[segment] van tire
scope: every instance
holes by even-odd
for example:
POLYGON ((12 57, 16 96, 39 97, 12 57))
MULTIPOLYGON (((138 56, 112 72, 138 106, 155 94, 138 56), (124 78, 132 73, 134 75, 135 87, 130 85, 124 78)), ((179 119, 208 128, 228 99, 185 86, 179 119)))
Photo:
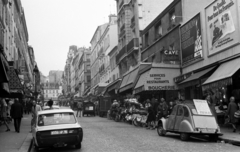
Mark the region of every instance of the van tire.
POLYGON ((159 123, 157 127, 157 131, 159 136, 165 136, 166 135, 166 131, 163 127, 162 123, 159 123))

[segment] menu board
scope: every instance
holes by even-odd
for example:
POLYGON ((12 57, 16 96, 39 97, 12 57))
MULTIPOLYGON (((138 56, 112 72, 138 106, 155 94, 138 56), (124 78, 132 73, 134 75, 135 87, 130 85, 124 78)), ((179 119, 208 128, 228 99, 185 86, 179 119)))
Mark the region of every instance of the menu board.
POLYGON ((212 115, 210 109, 206 100, 193 99, 194 103, 194 104, 199 115, 212 115))

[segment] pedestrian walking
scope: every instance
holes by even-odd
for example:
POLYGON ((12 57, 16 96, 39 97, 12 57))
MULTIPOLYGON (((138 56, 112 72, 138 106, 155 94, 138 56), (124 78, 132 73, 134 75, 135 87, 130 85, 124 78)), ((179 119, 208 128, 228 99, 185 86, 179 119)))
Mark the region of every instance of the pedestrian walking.
POLYGON ((227 113, 226 113, 230 119, 229 123, 231 123, 233 128, 233 132, 236 132, 237 125, 238 121, 238 119, 234 117, 235 112, 237 112, 239 107, 238 106, 235 101, 235 97, 232 96, 230 99, 230 104, 229 102, 227 113))
POLYGON ((79 113, 79 117, 82 117, 82 102, 80 100, 77 104, 77 112, 76 116, 78 117, 78 113, 79 113))
POLYGON ((4 99, 0 98, 0 108, 1 106, 0 112, 0 116, 1 120, 5 125, 7 129, 6 132, 10 131, 10 129, 6 121, 7 115, 7 105, 4 99))
POLYGON ((147 101, 148 102, 148 106, 147 110, 148 110, 147 125, 147 129, 153 129, 155 128, 151 126, 152 122, 154 122, 156 118, 156 116, 154 112, 154 109, 151 103, 150 102, 149 98, 147 101))
POLYGON ((207 96, 205 100, 207 101, 207 102, 209 106, 211 111, 217 121, 217 117, 215 107, 215 103, 214 105, 213 100, 210 94, 208 95, 207 96))
POLYGON ((11 107, 11 116, 14 120, 14 123, 15 131, 19 133, 20 132, 21 120, 23 116, 23 108, 22 104, 20 104, 18 99, 15 99, 14 103, 11 107))
POLYGON ((42 111, 42 109, 40 105, 37 105, 35 100, 33 100, 32 103, 33 105, 31 110, 32 114, 31 126, 33 127, 36 121, 38 112, 41 111, 42 111))

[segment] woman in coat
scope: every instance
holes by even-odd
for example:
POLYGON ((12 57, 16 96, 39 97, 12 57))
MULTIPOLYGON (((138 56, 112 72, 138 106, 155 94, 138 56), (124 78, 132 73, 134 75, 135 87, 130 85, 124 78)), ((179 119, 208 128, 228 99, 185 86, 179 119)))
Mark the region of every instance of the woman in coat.
POLYGON ((230 98, 230 104, 229 102, 227 113, 225 113, 229 116, 230 120, 231 125, 232 123, 233 128, 233 132, 237 132, 236 131, 237 126, 236 125, 238 121, 238 119, 234 117, 234 113, 238 110, 238 106, 235 101, 235 98, 233 97, 230 98))

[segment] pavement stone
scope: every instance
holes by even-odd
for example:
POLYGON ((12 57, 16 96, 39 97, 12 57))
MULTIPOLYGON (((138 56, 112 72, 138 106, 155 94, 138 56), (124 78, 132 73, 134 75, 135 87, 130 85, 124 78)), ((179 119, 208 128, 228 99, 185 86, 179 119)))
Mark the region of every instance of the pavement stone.
POLYGON ((31 121, 31 116, 30 114, 28 115, 24 115, 22 119, 20 130, 20 133, 16 133, 14 128, 14 124, 13 121, 9 124, 10 130, 9 132, 5 132, 6 128, 5 125, 0 126, 0 152, 19 152, 17 151, 27 152, 29 147, 31 143, 31 139, 32 137, 31 133, 29 133, 31 126, 30 127, 31 121))
POLYGON ((221 131, 223 134, 223 135, 218 138, 226 143, 229 143, 240 146, 240 136, 239 132, 240 134, 240 129, 238 128, 239 129, 235 132, 233 132, 233 130, 231 126, 229 125, 225 125, 220 127, 221 131))

